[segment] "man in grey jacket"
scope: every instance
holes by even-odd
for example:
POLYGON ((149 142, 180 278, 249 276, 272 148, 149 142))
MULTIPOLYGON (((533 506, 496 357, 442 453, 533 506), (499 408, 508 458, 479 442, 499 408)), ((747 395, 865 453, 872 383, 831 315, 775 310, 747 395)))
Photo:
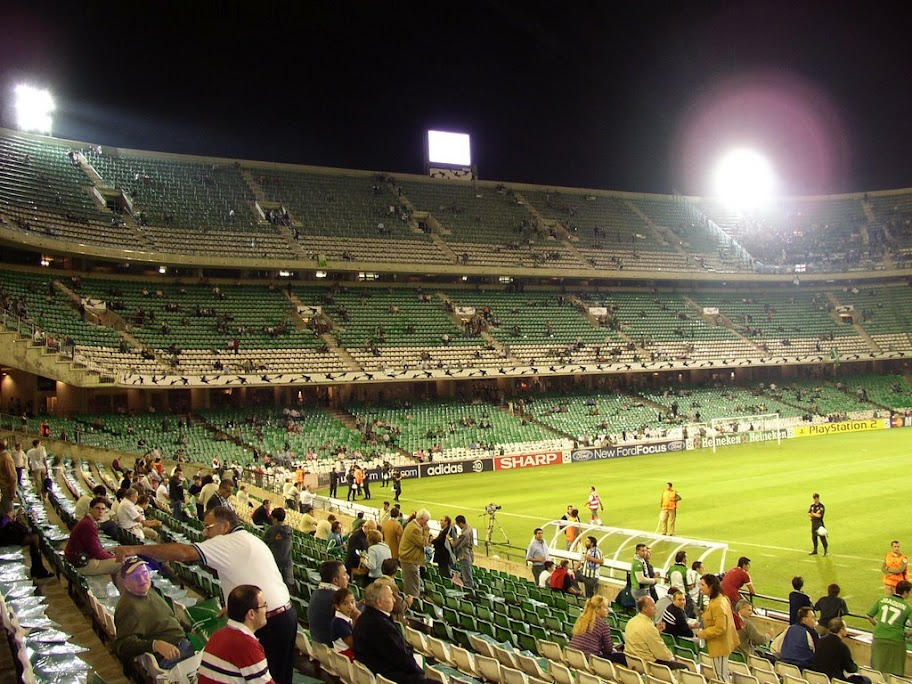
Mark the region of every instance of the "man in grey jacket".
POLYGON ((474 588, 474 584, 472 574, 472 570, 474 559, 474 530, 467 524, 465 516, 459 514, 455 519, 456 526, 460 529, 460 533, 452 544, 456 557, 460 573, 465 587, 470 588, 474 588))

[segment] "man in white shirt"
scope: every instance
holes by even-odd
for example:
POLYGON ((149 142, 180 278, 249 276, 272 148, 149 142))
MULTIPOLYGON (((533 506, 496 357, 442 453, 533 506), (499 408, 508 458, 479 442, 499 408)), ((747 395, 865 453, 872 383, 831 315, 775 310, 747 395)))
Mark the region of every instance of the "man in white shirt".
POLYGON ((265 603, 267 622, 256 634, 266 653, 270 672, 277 684, 291 684, 297 625, 296 611, 290 602, 290 595, 270 549, 263 541, 246 531, 232 510, 224 507, 215 507, 207 512, 204 518, 204 541, 193 545, 175 543, 116 547, 113 551, 118 559, 140 554, 161 561, 199 562, 217 571, 223 593, 228 596, 236 586, 248 584, 260 587, 265 603))
POLYGON ((146 521, 144 512, 137 504, 139 493, 135 488, 129 488, 120 504, 117 513, 117 522, 120 527, 141 539, 149 539, 155 541, 159 540, 159 536, 152 523, 160 524, 159 520, 146 521))
POLYGON ((299 496, 297 488, 290 478, 286 478, 285 483, 283 486, 282 494, 288 508, 294 508, 299 496))
POLYGON ((163 511, 170 511, 170 495, 168 486, 163 480, 156 490, 155 495, 156 502, 163 511))
POLYGON ((17 473, 17 479, 21 485, 23 478, 23 474, 27 466, 27 458, 26 453, 22 448, 21 442, 17 441, 14 446, 14 449, 12 454, 15 468, 17 473))
POLYGON ((550 577, 553 573, 554 565, 553 561, 548 560, 543 564, 543 568, 538 577, 538 586, 542 588, 549 588, 550 577))
POLYGON ((29 471, 34 483, 35 489, 43 496, 45 492, 44 482, 47 474, 46 466, 47 452, 39 439, 34 439, 32 443, 34 445, 26 453, 29 471))
POLYGON ((308 484, 301 484, 302 488, 298 496, 299 510, 303 513, 307 507, 313 508, 314 495, 308 484))

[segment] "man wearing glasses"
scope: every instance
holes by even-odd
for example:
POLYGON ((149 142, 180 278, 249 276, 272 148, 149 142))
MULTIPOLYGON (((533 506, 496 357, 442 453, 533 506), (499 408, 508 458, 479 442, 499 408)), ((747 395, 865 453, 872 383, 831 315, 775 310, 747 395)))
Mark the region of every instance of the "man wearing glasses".
POLYGON ((110 574, 117 572, 121 566, 123 556, 118 557, 102 548, 98 532, 98 524, 104 517, 108 509, 108 501, 103 497, 95 497, 90 501, 88 514, 75 524, 72 530, 64 552, 65 558, 76 567, 81 574, 87 576, 110 574))
POLYGON ((215 632, 208 641, 203 653, 198 675, 198 684, 227 684, 240 681, 249 684, 269 684, 273 681, 262 645, 254 636, 255 632, 263 628, 266 623, 267 604, 263 594, 258 587, 251 585, 238 585, 229 593, 227 601, 228 622, 225 627, 215 632))
POLYGON ((297 617, 291 604, 288 590, 277 567, 272 553, 263 541, 245 530, 232 510, 220 506, 211 509, 205 514, 203 534, 206 540, 191 545, 176 543, 118 547, 113 550, 118 558, 140 555, 163 561, 177 561, 185 563, 200 562, 218 572, 223 594, 227 597, 239 585, 259 586, 266 603, 265 624, 259 627, 256 636, 265 651, 270 673, 278 684, 290 684, 292 680, 297 617))

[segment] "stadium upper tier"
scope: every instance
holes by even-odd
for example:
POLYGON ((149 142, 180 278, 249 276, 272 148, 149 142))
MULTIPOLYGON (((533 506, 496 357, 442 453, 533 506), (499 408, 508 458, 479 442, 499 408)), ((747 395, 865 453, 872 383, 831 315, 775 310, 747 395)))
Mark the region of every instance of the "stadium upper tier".
POLYGON ((350 403, 345 410, 330 411, 321 406, 245 407, 201 410, 189 422, 185 415, 103 413, 33 419, 25 426, 35 434, 42 419, 48 421, 52 436, 118 452, 141 454, 158 447, 165 457, 176 457, 179 450, 186 460, 208 465, 213 457, 247 466, 255 464, 254 451, 280 460, 309 461, 318 470, 325 470, 343 454, 348 458, 409 462, 411 457, 432 452, 443 458, 471 457, 504 451, 508 453, 566 448, 574 441, 601 441, 626 442, 677 435, 687 425, 708 424, 717 419, 776 413, 789 424, 850 416, 859 417, 912 407, 912 386, 900 375, 867 374, 789 381, 780 386, 756 383, 752 385, 660 386, 529 395, 500 405, 484 401, 444 400, 401 402, 396 404, 350 403))
POLYGON ((21 243, 49 251, 170 264, 357 269, 362 265, 399 270, 461 269, 468 272, 524 273, 554 271, 588 277, 623 271, 627 274, 793 272, 900 269, 912 264, 912 190, 813 198, 789 198, 762 212, 740 215, 713 201, 687 197, 439 179, 411 175, 319 168, 127 150, 0 130, 0 236, 9 243, 21 243))
POLYGON ((129 384, 203 385, 231 381, 248 383, 346 382, 539 373, 619 372, 753 364, 824 363, 912 356, 912 289, 904 283, 863 289, 843 287, 813 290, 790 288, 682 292, 535 290, 516 292, 505 289, 438 286, 388 288, 369 284, 286 285, 197 282, 174 280, 111 279, 60 272, 4 269, 0 274, 0 322, 9 331, 31 336, 32 345, 75 347, 77 355, 129 384), (321 374, 308 380, 291 374, 321 374))

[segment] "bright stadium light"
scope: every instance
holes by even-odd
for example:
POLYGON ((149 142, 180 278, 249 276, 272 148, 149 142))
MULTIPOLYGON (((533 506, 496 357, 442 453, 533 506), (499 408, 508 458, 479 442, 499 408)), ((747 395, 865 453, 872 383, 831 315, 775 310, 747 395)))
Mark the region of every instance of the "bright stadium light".
POLYGON ((17 125, 21 130, 50 135, 52 128, 52 114, 55 109, 55 104, 49 90, 21 84, 15 87, 15 106, 17 121, 17 125))
POLYGON ((754 150, 743 148, 730 151, 720 159, 715 168, 713 180, 713 186, 718 197, 735 208, 753 208, 768 202, 773 196, 775 189, 775 176, 769 160, 754 150))

